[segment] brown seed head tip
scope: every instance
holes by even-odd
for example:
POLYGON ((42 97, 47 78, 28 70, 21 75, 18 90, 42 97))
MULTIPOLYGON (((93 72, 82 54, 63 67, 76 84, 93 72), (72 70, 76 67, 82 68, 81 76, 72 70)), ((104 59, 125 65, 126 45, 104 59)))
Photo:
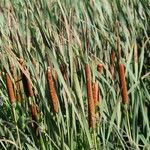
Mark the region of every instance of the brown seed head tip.
POLYGON ((98 64, 97 66, 97 70, 100 74, 102 72, 103 66, 102 64, 98 64))
POLYGON ((51 67, 49 65, 47 68, 47 72, 51 72, 51 67))

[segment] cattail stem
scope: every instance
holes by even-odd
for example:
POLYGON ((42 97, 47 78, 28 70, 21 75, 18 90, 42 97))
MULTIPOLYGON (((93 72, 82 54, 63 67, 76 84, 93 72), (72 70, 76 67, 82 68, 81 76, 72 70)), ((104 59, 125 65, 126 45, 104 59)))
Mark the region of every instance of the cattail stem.
POLYGON ((58 99, 55 87, 52 75, 52 71, 51 67, 48 67, 47 70, 47 78, 48 82, 49 92, 52 102, 53 111, 54 113, 58 113, 59 110, 58 105, 58 99))
POLYGON ((6 84, 9 98, 11 104, 13 104, 14 103, 16 98, 15 97, 13 84, 11 79, 8 73, 7 72, 5 73, 6 77, 6 84))
POLYGON ((115 57, 115 52, 116 51, 112 50, 111 54, 111 58, 110 56, 111 60, 110 70, 112 77, 113 80, 115 78, 114 67, 115 60, 116 56, 115 57))
POLYGON ((93 97, 92 87, 91 72, 89 64, 86 64, 85 67, 86 83, 87 89, 88 106, 88 115, 89 127, 90 127, 94 128, 95 126, 95 109, 93 97))
POLYGON ((121 90, 122 100, 123 104, 127 104, 128 102, 128 94, 127 89, 125 76, 124 65, 121 63, 119 63, 119 72, 120 86, 121 90))

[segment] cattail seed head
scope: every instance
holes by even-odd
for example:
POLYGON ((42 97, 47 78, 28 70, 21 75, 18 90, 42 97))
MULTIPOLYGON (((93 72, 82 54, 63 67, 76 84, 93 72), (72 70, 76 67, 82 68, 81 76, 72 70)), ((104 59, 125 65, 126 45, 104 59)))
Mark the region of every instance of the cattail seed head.
POLYGON ((94 105, 97 106, 99 99, 99 93, 98 82, 94 82, 93 85, 93 95, 94 105))
POLYGON ((35 121, 39 120, 38 119, 38 114, 36 105, 32 104, 30 107, 31 109, 32 119, 35 121))
POLYGON ((86 64, 85 67, 86 83, 87 89, 88 106, 88 115, 89 127, 90 127, 94 128, 95 126, 95 109, 93 97, 92 86, 91 72, 89 64, 86 64))
POLYGON ((9 98, 11 104, 13 104, 15 101, 15 97, 13 84, 11 79, 8 73, 7 72, 5 73, 6 77, 6 84, 9 98))
POLYGON ((120 86, 121 90, 122 100, 123 104, 127 104, 128 102, 128 94, 127 89, 125 76, 124 65, 121 63, 119 63, 119 72, 120 86))
POLYGON ((111 55, 111 64, 114 64, 116 56, 115 52, 116 51, 112 50, 111 55))
POLYGON ((34 96, 34 92, 33 91, 31 82, 26 76, 23 72, 22 75, 22 79, 25 93, 27 97, 33 97, 34 96))
MULTIPOLYGON (((34 95, 34 94, 31 81, 29 80, 25 74, 21 71, 22 78, 24 90, 27 97, 33 97, 34 95)), ((19 60, 19 61, 22 66, 28 75, 30 75, 29 72, 25 67, 24 63, 22 59, 19 60)))
POLYGON ((47 78, 48 82, 49 92, 52 102, 53 111, 54 113, 58 113, 59 109, 58 108, 58 99, 57 94, 55 88, 54 81, 53 80, 51 67, 48 67, 47 70, 47 78))

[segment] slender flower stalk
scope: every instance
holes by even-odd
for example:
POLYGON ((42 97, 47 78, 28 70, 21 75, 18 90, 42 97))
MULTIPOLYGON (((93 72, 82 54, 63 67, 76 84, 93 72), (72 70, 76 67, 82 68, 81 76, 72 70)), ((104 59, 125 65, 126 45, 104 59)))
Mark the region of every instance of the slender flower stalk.
POLYGON ((114 69, 115 58, 116 58, 115 52, 116 51, 112 50, 111 54, 111 58, 110 56, 111 60, 110 70, 113 80, 115 78, 114 69))
POLYGON ((11 104, 13 104, 14 103, 16 98, 15 97, 13 84, 11 79, 8 73, 7 72, 5 73, 6 79, 6 84, 9 98, 11 104))
POLYGON ((120 86, 121 90, 122 100, 123 104, 127 104, 128 102, 128 94, 127 89, 125 76, 124 65, 121 63, 119 63, 119 72, 120 86))
POLYGON ((47 78, 49 90, 49 93, 52 101, 52 105, 53 111, 54 113, 58 113, 59 110, 58 105, 58 99, 55 87, 52 75, 52 71, 51 67, 48 67, 47 70, 47 78))
POLYGON ((94 128, 95 128, 95 109, 93 97, 92 84, 91 76, 91 72, 89 64, 86 64, 85 67, 86 83, 87 89, 88 106, 88 115, 89 127, 94 128))

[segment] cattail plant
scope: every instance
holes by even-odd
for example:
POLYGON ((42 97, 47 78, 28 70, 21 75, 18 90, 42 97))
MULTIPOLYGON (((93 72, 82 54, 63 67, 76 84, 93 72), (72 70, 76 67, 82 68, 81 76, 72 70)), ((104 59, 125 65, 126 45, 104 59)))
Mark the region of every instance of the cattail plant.
POLYGON ((33 121, 32 126, 34 130, 35 135, 38 137, 39 137, 39 133, 37 129, 38 129, 38 126, 36 122, 38 121, 38 113, 37 108, 35 104, 31 104, 30 107, 32 118, 32 119, 34 122, 33 121))
MULTIPOLYGON (((24 90, 27 97, 33 97, 34 95, 33 89, 32 88, 32 84, 30 80, 29 81, 29 77, 28 79, 27 76, 22 72, 21 72, 23 84, 24 90)), ((26 72, 29 76, 30 75, 28 70, 26 69, 22 59, 19 60, 19 61, 23 68, 23 70, 24 68, 26 72)))
POLYGON ((6 80, 6 84, 9 98, 11 104, 13 104, 14 103, 16 98, 15 97, 14 89, 12 80, 11 79, 8 73, 6 72, 5 71, 6 80))
POLYGON ((126 83, 125 74, 124 65, 121 63, 119 63, 119 72, 120 86, 121 90, 122 100, 123 104, 127 104, 128 102, 128 95, 126 83))
POLYGON ((89 64, 86 64, 85 67, 86 82, 87 90, 88 105, 88 115, 89 127, 94 128, 95 126, 95 109, 93 97, 92 85, 91 72, 89 64))
POLYGON ((32 118, 35 122, 36 121, 38 120, 38 115, 37 108, 35 104, 31 104, 30 106, 31 110, 32 118))
POLYGON ((17 77, 16 69, 14 65, 14 64, 11 63, 11 60, 9 60, 10 71, 14 80, 15 80, 15 86, 14 91, 16 96, 16 100, 19 101, 22 99, 20 91, 20 84, 19 79, 20 81, 19 77, 17 77))
POLYGON ((99 91, 98 82, 97 81, 93 83, 93 96, 94 104, 96 107, 99 101, 99 91))
POLYGON ((53 110, 54 113, 58 113, 59 110, 58 105, 58 99, 55 87, 52 75, 52 70, 50 66, 47 68, 47 77, 49 92, 52 102, 52 106, 53 110))

